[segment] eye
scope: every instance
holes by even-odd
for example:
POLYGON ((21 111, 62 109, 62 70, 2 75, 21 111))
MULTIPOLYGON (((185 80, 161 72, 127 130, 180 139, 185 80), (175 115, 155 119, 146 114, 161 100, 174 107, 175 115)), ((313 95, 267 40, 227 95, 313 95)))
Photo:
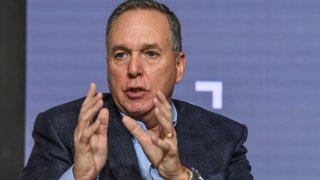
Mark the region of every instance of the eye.
POLYGON ((116 59, 124 59, 128 56, 123 52, 119 53, 116 53, 115 56, 116 59))
POLYGON ((160 53, 158 53, 154 51, 148 51, 144 54, 147 54, 145 55, 151 58, 155 58, 160 55, 158 54, 160 53))

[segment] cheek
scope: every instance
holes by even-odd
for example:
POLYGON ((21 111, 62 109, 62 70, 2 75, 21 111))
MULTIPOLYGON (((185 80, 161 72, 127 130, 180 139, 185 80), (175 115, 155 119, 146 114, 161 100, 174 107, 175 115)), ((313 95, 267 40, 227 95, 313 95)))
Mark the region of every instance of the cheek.
POLYGON ((108 70, 108 80, 109 86, 113 89, 119 89, 126 81, 126 76, 124 71, 118 70, 112 69, 114 70, 110 70, 110 67, 108 70))
POLYGON ((172 66, 166 65, 168 66, 161 66, 153 68, 149 68, 147 71, 149 81, 154 84, 152 85, 155 87, 159 87, 159 88, 156 89, 162 89, 175 84, 176 76, 176 70, 174 65, 172 66), (165 86, 163 87, 160 86, 165 86))

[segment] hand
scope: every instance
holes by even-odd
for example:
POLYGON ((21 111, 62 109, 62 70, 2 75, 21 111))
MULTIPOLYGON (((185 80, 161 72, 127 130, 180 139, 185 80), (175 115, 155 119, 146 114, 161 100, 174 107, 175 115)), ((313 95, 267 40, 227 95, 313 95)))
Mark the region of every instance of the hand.
POLYGON ((109 119, 109 113, 107 109, 103 108, 103 97, 102 93, 96 93, 96 86, 93 82, 90 86, 87 96, 84 101, 81 108, 80 113, 78 120, 78 124, 75 130, 74 136, 75 148, 75 160, 73 172, 75 179, 95 179, 103 167, 107 159, 107 131, 109 119), (98 114, 96 121, 93 122, 94 117, 98 114))
POLYGON ((143 131, 136 121, 126 115, 123 119, 123 122, 131 134, 136 137, 143 149, 150 162, 156 167, 160 175, 165 179, 188 179, 188 175, 185 167, 182 166, 179 159, 178 150, 178 146, 175 129, 173 128, 172 121, 172 109, 170 105, 163 94, 159 90, 154 101, 155 108, 154 109, 155 116, 158 121, 159 125, 155 128, 151 129, 146 132, 143 131), (167 137, 171 133, 172 137, 167 137))

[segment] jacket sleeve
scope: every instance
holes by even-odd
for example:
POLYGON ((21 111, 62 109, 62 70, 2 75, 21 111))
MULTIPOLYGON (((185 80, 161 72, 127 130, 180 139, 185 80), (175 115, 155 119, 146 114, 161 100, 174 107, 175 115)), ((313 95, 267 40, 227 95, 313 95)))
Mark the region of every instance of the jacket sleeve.
POLYGON ((66 144, 73 141, 73 134, 74 130, 70 130, 70 128, 64 123, 65 121, 60 119, 66 117, 62 116, 48 116, 44 113, 40 113, 35 122, 33 132, 34 145, 30 156, 28 161, 26 165, 21 172, 20 177, 21 180, 28 179, 26 180, 39 179, 57 179, 68 170, 73 163, 73 154, 70 149, 70 147, 67 148, 66 144))
POLYGON ((242 135, 239 141, 231 158, 230 164, 228 170, 229 168, 229 172, 228 175, 229 175, 228 179, 233 180, 251 180, 254 178, 253 177, 250 172, 251 171, 251 167, 246 157, 247 150, 244 145, 243 145, 246 140, 247 136, 247 129, 245 125, 242 125, 242 135))

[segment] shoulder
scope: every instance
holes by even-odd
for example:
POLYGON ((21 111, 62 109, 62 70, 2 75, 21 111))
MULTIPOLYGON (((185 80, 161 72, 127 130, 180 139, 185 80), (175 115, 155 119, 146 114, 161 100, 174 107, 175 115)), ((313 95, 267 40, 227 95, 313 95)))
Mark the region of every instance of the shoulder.
MULTIPOLYGON (((59 105, 49 109, 43 112, 38 115, 34 125, 34 130, 39 129, 46 129, 53 128, 57 131, 61 131, 61 133, 69 131, 69 129, 75 129, 82 104, 85 98, 86 97, 82 97, 82 98, 68 102, 64 104, 59 105)), ((104 98, 105 104, 108 104, 108 102, 110 98, 110 94, 104 94, 104 98)))
POLYGON ((223 179, 229 172, 230 168, 233 172, 235 168, 243 168, 245 172, 248 167, 248 162, 246 159, 245 154, 247 151, 243 144, 246 140, 247 136, 247 130, 246 126, 229 118, 216 113, 212 112, 200 107, 183 101, 173 100, 173 102, 177 110, 178 120, 176 128, 177 132, 179 147, 179 154, 182 162, 190 167, 194 167, 207 179, 223 179), (195 157, 198 159, 191 159, 195 157), (193 156, 198 154, 198 156, 193 156))
POLYGON ((240 123, 229 118, 214 112, 209 111, 203 108, 180 100, 173 100, 174 105, 175 104, 177 111, 179 119, 179 120, 183 122, 177 122, 180 123, 184 123, 189 125, 193 129, 197 129, 200 131, 204 131, 219 132, 219 134, 225 134, 237 136, 242 136, 243 133, 247 134, 247 130, 246 126, 240 123))
MULTIPOLYGON (((36 144, 40 146, 45 149, 48 145, 52 150, 56 147, 62 148, 67 152, 66 148, 70 150, 73 146, 73 136, 77 123, 77 121, 82 103, 85 98, 80 98, 82 99, 75 100, 49 109, 39 114, 36 119, 34 126, 32 135, 36 144)), ((58 153, 61 150, 57 150, 58 153)))
POLYGON ((79 114, 81 107, 82 103, 84 100, 84 98, 82 98, 63 104, 59 105, 55 107, 49 109, 45 111, 40 113, 37 118, 36 125, 39 123, 46 123, 44 122, 56 124, 61 123, 64 121, 67 121, 74 120, 73 117, 77 117, 79 114))

